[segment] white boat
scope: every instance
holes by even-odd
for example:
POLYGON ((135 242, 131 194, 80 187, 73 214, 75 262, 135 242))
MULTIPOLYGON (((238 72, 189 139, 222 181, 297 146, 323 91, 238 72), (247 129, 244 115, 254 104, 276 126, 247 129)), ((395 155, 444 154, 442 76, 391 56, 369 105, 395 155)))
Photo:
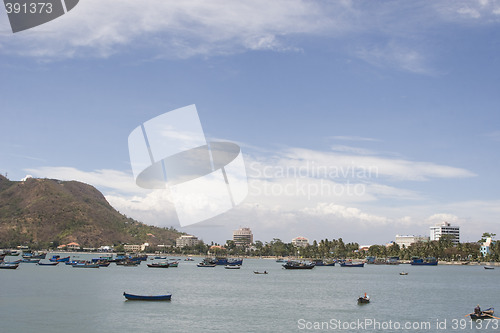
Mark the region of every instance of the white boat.
POLYGON ((242 267, 239 265, 227 265, 226 264, 225 269, 239 269, 242 267))

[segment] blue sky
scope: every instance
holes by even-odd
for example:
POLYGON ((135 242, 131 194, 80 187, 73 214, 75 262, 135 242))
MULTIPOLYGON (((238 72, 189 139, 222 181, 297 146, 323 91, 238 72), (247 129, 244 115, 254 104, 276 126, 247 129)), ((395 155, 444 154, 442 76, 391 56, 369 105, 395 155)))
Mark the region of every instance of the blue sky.
POLYGON ((12 35, 5 12, 0 10, 0 98, 1 102, 0 172, 17 181, 27 175, 83 181, 98 187, 117 210, 149 224, 175 227, 209 241, 224 242, 238 226, 252 227, 256 239, 268 241, 275 237, 288 241, 299 235, 312 239, 337 238, 368 244, 389 242, 398 234, 428 234, 429 226, 444 220, 461 225, 462 241, 477 241, 483 232, 498 232, 500 211, 499 178, 498 174, 500 137, 499 50, 500 1, 375 2, 371 1, 241 1, 150 1, 116 0, 112 12, 98 0, 84 0, 69 13, 47 24, 12 35), (243 204, 221 216, 186 228, 180 228, 167 194, 138 188, 133 181, 126 139, 132 130, 143 122, 165 112, 195 103, 207 137, 237 142, 243 150, 251 191, 243 204), (365 177, 283 177, 275 171, 302 167, 353 170, 375 167, 377 172, 365 177), (320 183, 344 193, 277 193, 281 189, 317 188, 320 183), (362 194, 346 195, 349 186, 364 190, 362 194), (272 171, 271 178, 262 171, 272 171))

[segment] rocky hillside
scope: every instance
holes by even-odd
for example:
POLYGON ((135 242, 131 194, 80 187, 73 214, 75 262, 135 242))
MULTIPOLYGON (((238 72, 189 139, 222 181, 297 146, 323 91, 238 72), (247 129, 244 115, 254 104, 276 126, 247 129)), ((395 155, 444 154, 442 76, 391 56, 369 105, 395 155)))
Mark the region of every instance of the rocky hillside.
POLYGON ((0 175, 0 247, 10 247, 22 244, 37 244, 42 247, 72 242, 76 242, 85 247, 98 247, 102 245, 135 244, 141 244, 147 242, 153 245, 160 244, 173 244, 180 233, 172 228, 168 229, 149 226, 122 215, 112 207, 98 190, 90 185, 75 181, 62 181, 50 179, 38 179, 32 178, 25 181, 11 181, 0 175))

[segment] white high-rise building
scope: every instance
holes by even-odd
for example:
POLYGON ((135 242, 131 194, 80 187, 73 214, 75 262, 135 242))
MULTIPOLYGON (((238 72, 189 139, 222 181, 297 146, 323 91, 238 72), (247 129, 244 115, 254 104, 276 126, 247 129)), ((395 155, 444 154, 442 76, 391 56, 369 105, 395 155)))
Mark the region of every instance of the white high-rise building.
POLYGON ((253 234, 250 228, 240 228, 240 229, 233 231, 233 240, 236 246, 244 246, 251 245, 253 242, 253 234))
POLYGON ((186 246, 194 246, 201 242, 200 241, 196 236, 190 235, 183 235, 176 239, 176 247, 182 248, 186 246))
POLYGON ((430 227, 430 239, 431 241, 436 240, 436 241, 440 239, 442 235, 451 235, 452 237, 452 242, 457 245, 460 241, 460 227, 458 226, 453 226, 449 223, 445 221, 443 222, 430 227))

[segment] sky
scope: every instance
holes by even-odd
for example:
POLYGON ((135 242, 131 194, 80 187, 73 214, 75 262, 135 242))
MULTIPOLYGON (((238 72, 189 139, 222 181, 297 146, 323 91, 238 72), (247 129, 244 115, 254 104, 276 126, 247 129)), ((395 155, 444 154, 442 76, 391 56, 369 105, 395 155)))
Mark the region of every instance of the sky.
POLYGON ((116 0, 112 1, 82 0, 72 11, 48 23, 13 34, 5 10, 0 10, 0 173, 15 181, 27 176, 83 181, 98 188, 117 211, 148 224, 176 228, 209 242, 224 243, 238 227, 251 227, 255 240, 270 241, 277 237, 288 243, 298 235, 317 240, 338 238, 363 245, 384 244, 394 240, 396 234, 429 235, 429 227, 444 220, 461 227, 461 241, 477 241, 484 232, 499 233, 500 201, 500 148, 500 1, 303 1, 293 0, 259 1, 216 1, 116 0), (181 228, 168 190, 145 190, 135 184, 128 149, 128 136, 137 126, 161 114, 195 103, 207 140, 235 142, 241 147, 248 179, 248 195, 243 202, 222 215, 181 228))

